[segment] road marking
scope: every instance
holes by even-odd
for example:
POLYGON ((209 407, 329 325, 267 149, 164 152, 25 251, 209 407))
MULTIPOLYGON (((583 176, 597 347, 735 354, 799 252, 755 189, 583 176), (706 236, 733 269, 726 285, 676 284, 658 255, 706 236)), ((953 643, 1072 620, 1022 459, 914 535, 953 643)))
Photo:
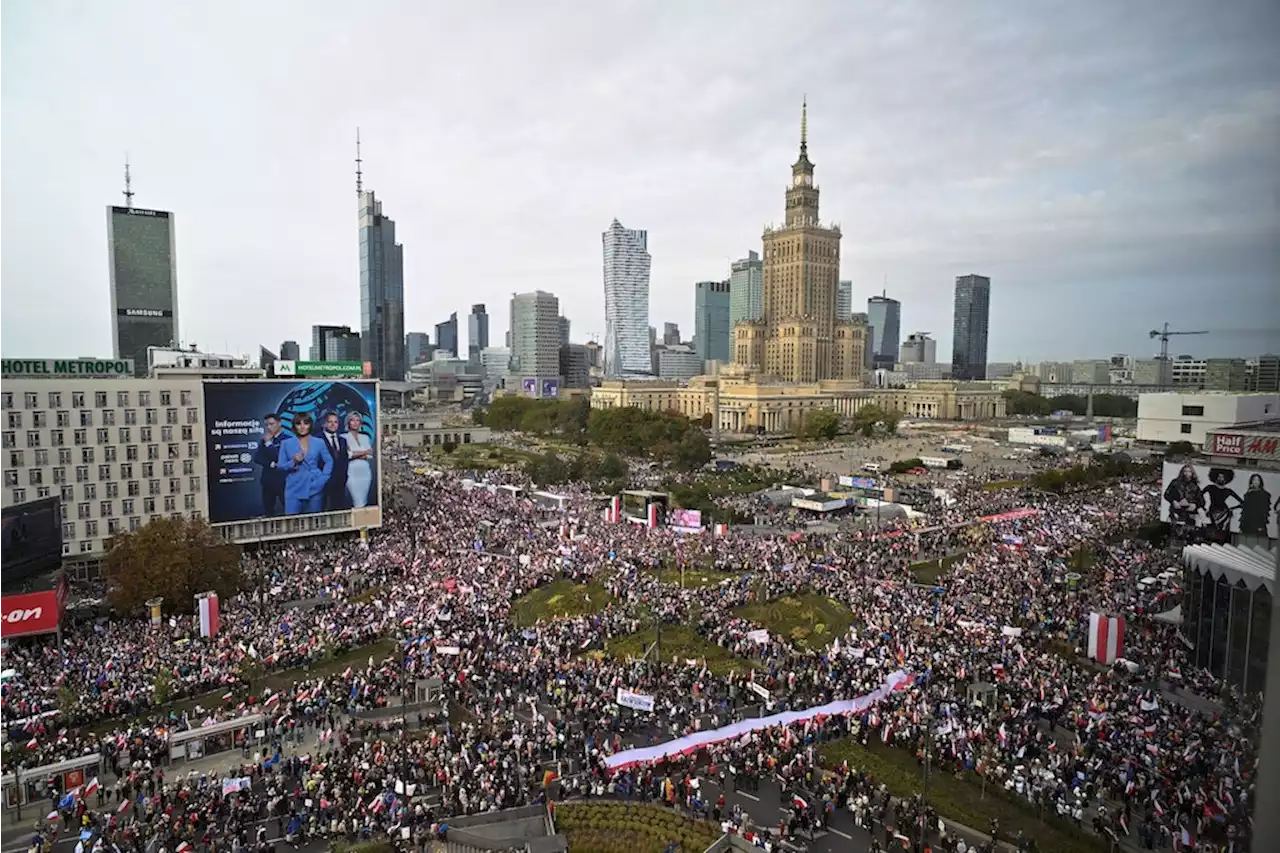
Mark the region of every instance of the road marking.
POLYGON ((853 836, 833 827, 828 827, 829 831, 834 833, 851 841, 853 836))
POLYGON ((736 793, 753 801, 758 802, 760 801, 760 798, 744 791, 736 791, 736 793))

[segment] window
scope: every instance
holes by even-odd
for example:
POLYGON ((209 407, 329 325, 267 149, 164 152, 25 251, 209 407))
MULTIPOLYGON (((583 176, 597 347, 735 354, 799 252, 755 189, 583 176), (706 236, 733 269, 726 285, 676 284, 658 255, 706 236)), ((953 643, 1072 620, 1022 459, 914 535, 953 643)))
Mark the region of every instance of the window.
POLYGON ((159 397, 161 406, 167 406, 171 405, 172 395, 171 391, 167 390, 162 390, 159 397))
POLYGON ((11 450, 8 455, 9 465, 11 467, 23 467, 24 463, 25 451, 21 450, 11 450))
POLYGON ((172 512, 176 511, 177 505, 175 495, 169 495, 164 497, 164 508, 166 512, 172 512))
POLYGON ((1192 430, 1192 425, 1188 423, 1184 423, 1180 425, 1180 433, 1185 435, 1186 434, 1191 434, 1192 430))
POLYGON ((146 497, 143 501, 143 509, 145 513, 154 514, 156 510, 156 505, 155 498, 151 497, 146 497))
POLYGON ((43 483, 43 470, 38 468, 28 469, 29 481, 29 485, 38 485, 43 483))
POLYGON ((85 465, 80 465, 75 467, 76 483, 84 483, 89 481, 89 466, 85 465))
POLYGON ((103 411, 102 416, 102 423, 108 426, 112 426, 116 425, 116 411, 113 409, 103 411))
POLYGON ((60 488, 60 500, 64 502, 64 503, 69 502, 74 499, 74 487, 69 485, 65 485, 60 488))
POLYGON ((5 487, 13 487, 17 486, 19 481, 18 476, 18 472, 15 470, 5 470, 3 473, 5 487))
POLYGON ((194 461, 189 459, 183 461, 183 475, 190 475, 194 473, 194 461))
POLYGON ((106 489, 108 497, 116 497, 118 494, 118 483, 111 481, 111 467, 108 465, 98 465, 99 482, 106 482, 106 489))
POLYGON ((134 513, 134 505, 135 503, 133 499, 124 499, 121 504, 122 508, 122 514, 128 515, 134 513))
POLYGON ((85 533, 86 537, 97 537, 98 535, 99 525, 98 520, 90 519, 85 522, 85 533))
POLYGON ((81 410, 79 413, 79 418, 80 426, 87 427, 93 425, 93 410, 81 410))
POLYGON ((1196 405, 1181 405, 1181 414, 1185 417, 1200 417, 1204 416, 1204 406, 1196 405))
POLYGON ((139 458, 138 445, 128 445, 126 448, 126 460, 131 461, 137 461, 139 458))
POLYGON ((42 486, 37 488, 37 498, 42 499, 50 497, 51 493, 50 487, 46 486, 42 486))
POLYGON ((160 460, 160 450, 158 445, 154 444, 149 444, 147 447, 147 460, 160 460))
POLYGON ((149 494, 154 496, 162 494, 162 485, 159 479, 151 479, 148 484, 149 486, 149 494))
POLYGON ((82 462, 89 463, 93 463, 95 460, 95 449, 92 447, 84 447, 81 454, 82 462))
POLYGON ((38 405, 38 394, 35 392, 24 392, 24 407, 27 409, 35 409, 38 405))
POLYGON ((87 436, 87 430, 83 429, 76 429, 73 433, 73 437, 75 445, 79 446, 88 445, 87 436))
POLYGON ((13 402, 13 392, 3 392, 0 396, 0 406, 4 409, 8 409, 12 408, 13 402))
POLYGON ((186 422, 189 424, 194 424, 198 422, 198 412, 196 408, 192 407, 186 409, 186 422))
POLYGON ((115 445, 110 445, 104 448, 104 460, 108 462, 113 462, 117 460, 117 449, 115 445))
POLYGON ((10 448, 16 446, 16 432, 12 431, 4 431, 0 440, 0 444, 2 444, 4 448, 10 448))
POLYGON ((136 497, 141 495, 141 489, 140 482, 136 480, 130 480, 127 484, 127 494, 131 497, 136 497))
POLYGON ((65 443, 64 431, 60 430, 52 430, 50 434, 51 445, 57 447, 63 446, 65 443))
POLYGON ((187 455, 193 458, 198 458, 200 454, 200 446, 198 442, 189 442, 188 445, 187 455))
POLYGON ((168 424, 175 425, 179 423, 179 416, 176 408, 170 408, 166 410, 166 423, 168 424))
POLYGON ((120 474, 121 479, 129 479, 133 477, 133 465, 125 463, 121 465, 120 474))
POLYGON ((91 518, 91 503, 83 502, 77 505, 77 512, 78 518, 83 520, 91 518))
POLYGON ((74 539, 76 536, 76 523, 73 521, 64 521, 62 525, 64 539, 74 539))
POLYGON ((133 409, 126 409, 124 412, 124 423, 127 425, 137 425, 137 411, 133 409))
POLYGON ((130 404, 130 397, 128 391, 117 391, 117 406, 121 408, 127 408, 130 404))
POLYGON ((106 408, 107 406, 108 395, 106 391, 96 391, 94 396, 95 404, 95 408, 106 408))
POLYGON ((84 392, 72 392, 72 408, 84 408, 86 397, 84 392))
POLYGON ((201 481, 199 476, 193 476, 189 478, 189 489, 193 492, 199 492, 201 481))
POLYGON ((129 444, 131 441, 131 429, 127 427, 120 427, 118 434, 119 438, 117 443, 124 444, 129 444))
POLYGON ((67 465, 72 464, 72 449, 63 447, 58 449, 58 465, 67 465))
POLYGON ((33 426, 37 428, 44 428, 48 427, 48 421, 47 412, 43 411, 37 411, 33 413, 33 426))
POLYGON ((145 409, 145 422, 149 425, 155 425, 159 423, 158 410, 151 408, 145 409))
MULTIPOLYGON (((50 458, 48 449, 38 449, 34 451, 34 464, 41 466, 48 465, 50 458)), ((62 453, 60 450, 59 454, 61 458, 62 453)), ((67 452, 69 457, 70 450, 68 450, 67 452)), ((70 461, 68 457, 68 462, 70 461)))
POLYGON ((108 535, 118 535, 121 531, 120 519, 112 517, 108 519, 108 535))
POLYGON ((145 478, 149 478, 154 476, 154 463, 150 462, 145 462, 141 467, 141 476, 145 478))
POLYGON ((141 518, 137 516, 131 516, 129 519, 129 529, 131 532, 135 531, 139 529, 141 525, 141 518))
POLYGON ((52 470, 52 482, 59 485, 68 482, 65 468, 61 467, 57 467, 52 470))
POLYGON ((161 440, 165 442, 173 442, 173 426, 164 426, 161 430, 161 440))
MULTIPOLYGON (((28 431, 26 435, 28 449, 29 448, 41 447, 41 437, 39 432, 35 431, 28 431)), ((60 432, 56 431, 55 430, 54 435, 60 435, 60 432)), ((61 442, 52 442, 56 444, 61 442)))
POLYGON ((12 493, 13 495, 13 502, 16 504, 24 503, 26 499, 25 489, 21 488, 15 488, 12 493))
POLYGON ((180 405, 184 406, 188 406, 191 404, 192 396, 192 392, 189 390, 180 390, 180 405))
POLYGON ((100 504, 100 517, 110 517, 114 515, 114 507, 112 501, 102 501, 100 504))
POLYGON ((162 468, 164 476, 168 477, 174 475, 174 463, 171 461, 164 461, 162 468))
POLYGON ((91 553, 93 550, 93 540, 82 540, 79 545, 79 551, 82 553, 91 553))
POLYGON ((192 427, 184 425, 181 429, 181 436, 184 441, 189 441, 193 438, 194 432, 192 427))
POLYGON ((51 409, 56 409, 61 407, 62 400, 61 393, 62 392, 52 391, 48 393, 48 407, 51 409))
POLYGON ((138 399, 140 407, 146 407, 151 405, 151 392, 143 390, 144 391, 139 391, 138 399))
POLYGON ((89 483, 84 486, 84 493, 83 497, 87 500, 93 500, 97 499, 97 488, 95 483, 89 483))
POLYGON ((151 442, 153 439, 152 427, 145 427, 140 428, 140 441, 145 442, 151 442))
POLYGON ((23 425, 23 413, 20 411, 9 411, 7 418, 7 424, 10 429, 20 429, 23 425))
POLYGON ((180 458, 180 450, 179 445, 170 443, 167 448, 169 459, 176 459, 180 458))
POLYGON ((178 478, 169 478, 169 494, 175 494, 181 492, 181 480, 178 478))
POLYGON ((67 428, 71 426, 71 421, 70 412, 65 410, 56 412, 56 426, 60 428, 67 428))

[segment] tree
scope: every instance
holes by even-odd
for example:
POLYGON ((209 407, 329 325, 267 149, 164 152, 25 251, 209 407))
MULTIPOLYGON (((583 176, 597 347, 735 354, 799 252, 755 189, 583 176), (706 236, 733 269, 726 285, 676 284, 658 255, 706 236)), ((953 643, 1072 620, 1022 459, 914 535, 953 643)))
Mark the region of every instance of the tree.
POLYGON ((804 420, 803 429, 804 436, 808 438, 829 440, 833 439, 838 435, 840 424, 840 418, 833 410, 819 409, 808 412, 804 420))
POLYGON ((1188 457, 1195 453, 1194 445, 1186 441, 1178 441, 1170 444, 1167 449, 1166 456, 1171 459, 1188 457))
POLYGON ((193 595, 210 590, 227 600, 241 588, 240 546, 221 540, 205 520, 182 517, 168 517, 155 520, 133 532, 116 536, 104 563, 112 606, 122 611, 139 611, 147 599, 163 596, 167 608, 174 612, 189 613, 194 609, 193 595))
POLYGON ((709 441, 705 433, 699 429, 689 429, 684 435, 673 447, 673 461, 677 468, 688 471, 695 471, 701 468, 709 462, 713 456, 709 441))
POLYGON ((613 480, 618 478, 625 477, 629 473, 627 464, 615 453, 610 452, 605 454, 600 463, 597 472, 601 479, 613 480))
POLYGON ((1009 415, 1022 415, 1039 416, 1048 415, 1053 409, 1051 402, 1037 394, 1014 389, 1007 389, 1001 393, 1006 401, 1006 410, 1009 415))

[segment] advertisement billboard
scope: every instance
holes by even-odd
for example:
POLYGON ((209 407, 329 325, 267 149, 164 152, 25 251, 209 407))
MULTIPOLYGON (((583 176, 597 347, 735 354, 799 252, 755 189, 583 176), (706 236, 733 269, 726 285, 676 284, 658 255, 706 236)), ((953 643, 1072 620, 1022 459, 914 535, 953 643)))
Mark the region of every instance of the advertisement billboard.
POLYGON ((274 363, 275 377, 350 378, 362 378, 370 375, 370 363, 358 361, 314 361, 278 360, 274 363))
POLYGON ((559 379, 543 379, 541 382, 541 396, 544 398, 555 398, 559 396, 559 379))
POLYGON ((694 509, 674 509, 670 511, 668 524, 672 527, 683 530, 696 531, 701 530, 702 526, 701 515, 701 511, 694 509))
POLYGON ((51 633, 57 630, 67 597, 67 588, 65 578, 60 578, 55 588, 32 593, 5 595, 0 599, 0 638, 7 639, 15 637, 51 633))
POLYGON ((2 570, 4 583, 8 585, 60 566, 62 559, 62 524, 60 499, 55 496, 3 508, 2 517, 2 570))
POLYGON ((1163 466, 1160 520, 1171 524, 1180 535, 1193 531, 1210 538, 1223 538, 1233 533, 1259 537, 1278 538, 1277 515, 1280 511, 1280 472, 1166 461, 1163 466))
POLYGON ((204 383, 210 522, 217 524, 265 517, 339 511, 378 505, 379 493, 377 383, 372 381, 264 381, 204 383))

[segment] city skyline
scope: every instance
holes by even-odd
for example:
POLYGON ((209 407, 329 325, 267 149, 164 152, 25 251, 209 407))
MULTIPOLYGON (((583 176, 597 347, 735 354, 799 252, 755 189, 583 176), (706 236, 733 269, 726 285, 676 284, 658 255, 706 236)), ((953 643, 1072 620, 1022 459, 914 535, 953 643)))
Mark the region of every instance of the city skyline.
POLYGON ((103 354, 112 348, 101 205, 118 200, 124 151, 130 150, 137 207, 173 211, 184 223, 176 232, 181 335, 207 349, 247 353, 325 322, 359 327, 358 248, 350 235, 351 137, 357 124, 364 129, 366 179, 388 200, 405 253, 405 329, 426 328, 473 302, 502 303, 509 278, 556 294, 582 338, 605 330, 596 235, 609 218, 644 224, 656 242, 650 315, 693 328, 689 282, 724 279, 731 261, 759 249, 761 225, 776 218, 777 164, 793 154, 795 105, 806 91, 823 152, 824 211, 846 234, 840 278, 854 281, 853 303, 862 304, 888 272, 906 328, 935 330, 940 350, 950 352, 950 293, 955 277, 977 269, 1000 283, 990 322, 990 361, 1154 352, 1146 331, 1161 324, 1216 332, 1195 341, 1194 354, 1244 356, 1280 349, 1279 335, 1254 318, 1276 316, 1275 193, 1255 179, 1280 165, 1271 132, 1280 113, 1280 61, 1268 52, 1275 7, 1258 1, 1211 11, 1190 3, 1091 8, 1062 20, 993 3, 947 11, 865 10, 818 2, 784 38, 806 46, 804 62, 767 75, 732 47, 734 38, 795 22, 785 9, 710 4, 675 25, 620 8, 573 14, 515 9, 513 26, 544 18, 567 43, 606 29, 630 33, 622 49, 593 44, 569 58, 556 38, 537 44, 482 30, 467 20, 390 4, 363 15, 315 5, 300 31, 286 5, 267 12, 252 33, 239 28, 235 5, 198 22, 182 9, 157 5, 147 16, 165 37, 141 42, 127 61, 109 47, 124 23, 100 8, 68 20, 56 4, 6 9, 3 43, 4 149, 4 353, 36 355, 50 336, 75 340, 78 350, 103 354), (439 49, 402 52, 380 93, 356 84, 361 42, 397 43, 425 30, 439 49), (233 69, 196 47, 211 38, 263 52, 288 95, 258 84, 264 69, 233 69), (467 93, 418 90, 438 62, 442 70, 494 65, 467 93), (480 237, 496 227, 506 236, 497 254, 480 237), (316 295, 315 307, 299 315, 298 289, 316 295), (1044 307, 1066 334, 1043 334, 1044 307), (658 55, 673 69, 645 77, 658 55), (955 43, 981 62, 956 62, 955 43))

